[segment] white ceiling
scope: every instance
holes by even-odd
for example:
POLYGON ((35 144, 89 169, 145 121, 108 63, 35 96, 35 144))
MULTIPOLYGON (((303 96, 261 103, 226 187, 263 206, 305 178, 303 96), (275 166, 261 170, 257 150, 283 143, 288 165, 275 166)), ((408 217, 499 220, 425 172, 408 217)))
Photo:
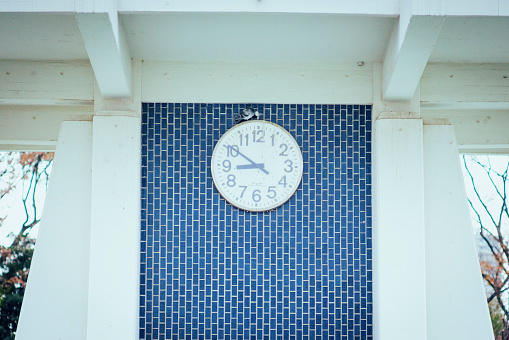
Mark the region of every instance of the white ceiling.
POLYGON ((366 61, 382 60, 391 29, 395 22, 395 18, 345 16, 321 14, 222 13, 167 13, 159 14, 123 15, 121 21, 127 34, 132 56, 143 59, 160 60, 199 61, 219 61, 278 62, 313 62, 366 61))
MULTIPOLYGON (((355 16, 328 14, 221 13, 182 13, 121 14, 120 19, 126 33, 132 57, 147 60, 261 62, 330 62, 383 61, 391 30, 398 20, 393 17, 355 16)), ((41 60, 71 60, 88 58, 74 14, 15 13, 0 13, 0 59, 41 60)), ((509 63, 509 17, 447 17, 430 58, 430 62, 509 63)))
POLYGON ((0 59, 41 60, 66 60, 89 59, 74 15, 70 14, 64 14, 60 15, 54 14, 14 13, 0 13, 0 59))
POLYGON ((442 62, 446 63, 450 62, 463 63, 509 63, 509 17, 447 17, 445 21, 430 58, 429 62, 442 62))

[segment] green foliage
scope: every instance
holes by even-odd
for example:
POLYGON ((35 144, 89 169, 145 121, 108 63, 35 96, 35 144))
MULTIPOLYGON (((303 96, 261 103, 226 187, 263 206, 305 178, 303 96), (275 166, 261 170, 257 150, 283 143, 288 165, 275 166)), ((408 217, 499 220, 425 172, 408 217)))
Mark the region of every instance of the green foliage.
POLYGON ((22 237, 19 243, 10 247, 6 247, 0 246, 0 340, 13 340, 17 326, 20 311, 29 271, 35 240, 28 237, 22 237))
POLYGON ((489 304, 489 308, 492 325, 493 330, 495 337, 501 337, 504 330, 504 315, 501 309, 499 304, 495 301, 497 300, 492 300, 489 304))

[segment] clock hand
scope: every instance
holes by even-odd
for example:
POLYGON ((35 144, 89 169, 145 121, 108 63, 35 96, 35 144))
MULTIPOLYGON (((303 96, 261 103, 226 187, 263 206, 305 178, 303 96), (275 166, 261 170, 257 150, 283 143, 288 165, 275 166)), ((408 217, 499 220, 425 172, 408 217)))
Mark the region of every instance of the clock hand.
MULTIPOLYGON (((253 161, 245 155, 239 151, 238 150, 238 155, 242 156, 244 158, 251 163, 255 165, 256 165, 258 164, 257 163, 253 161)), ((268 175, 270 173, 263 167, 259 167, 257 166, 258 168, 266 174, 268 175)), ((262 162, 261 164, 263 164, 262 162)))
POLYGON ((237 165, 237 169, 239 170, 244 169, 257 169, 264 170, 264 163, 257 163, 253 164, 249 164, 241 165, 237 165))
POLYGON ((240 155, 250 162, 255 166, 266 174, 268 175, 270 173, 264 168, 264 164, 263 163, 259 163, 263 165, 261 166, 260 166, 256 163, 243 154, 239 151, 238 155, 239 154, 240 155))
POLYGON ((244 158, 248 161, 253 164, 258 164, 256 163, 249 158, 239 151, 238 150, 238 154, 244 158))

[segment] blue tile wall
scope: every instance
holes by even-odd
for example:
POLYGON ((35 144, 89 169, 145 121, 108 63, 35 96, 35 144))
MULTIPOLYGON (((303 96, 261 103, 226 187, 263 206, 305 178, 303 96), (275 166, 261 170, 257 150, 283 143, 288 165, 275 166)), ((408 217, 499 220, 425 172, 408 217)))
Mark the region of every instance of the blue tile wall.
POLYGON ((142 109, 142 199, 139 339, 308 339, 323 338, 346 339, 372 339, 372 243, 371 208, 371 106, 355 105, 305 105, 253 104, 262 114, 260 118, 279 124, 292 134, 302 148, 304 163, 303 180, 297 192, 286 204, 271 212, 251 213, 234 208, 221 197, 213 186, 209 165, 214 146, 224 132, 234 125, 234 116, 247 104, 198 104, 144 103, 142 109))

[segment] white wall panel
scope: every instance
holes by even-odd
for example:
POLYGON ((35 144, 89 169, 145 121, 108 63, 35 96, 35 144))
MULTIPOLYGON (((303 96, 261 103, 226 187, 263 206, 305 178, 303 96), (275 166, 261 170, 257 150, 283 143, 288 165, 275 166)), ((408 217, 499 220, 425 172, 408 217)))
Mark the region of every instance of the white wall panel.
POLYGON ((422 119, 377 119, 375 127, 375 162, 374 183, 375 195, 373 260, 374 264, 374 330, 375 340, 426 340, 426 301, 424 207, 422 129, 422 119))
POLYGON ((140 184, 141 134, 140 118, 117 116, 94 116, 93 128, 92 207, 91 219, 89 300, 87 340, 108 340, 112 339, 133 340, 138 338, 138 321, 140 229, 140 184))
POLYGON ((91 189, 92 175, 91 171, 92 155, 92 122, 64 122, 60 135, 38 236, 20 316, 16 340, 44 340, 65 339, 86 340, 87 314, 90 223, 91 189))
POLYGON ((426 290, 427 294, 426 311, 428 339, 440 339, 485 340, 494 339, 474 238, 461 169, 452 125, 425 125, 424 130, 424 170, 426 241, 426 290))

